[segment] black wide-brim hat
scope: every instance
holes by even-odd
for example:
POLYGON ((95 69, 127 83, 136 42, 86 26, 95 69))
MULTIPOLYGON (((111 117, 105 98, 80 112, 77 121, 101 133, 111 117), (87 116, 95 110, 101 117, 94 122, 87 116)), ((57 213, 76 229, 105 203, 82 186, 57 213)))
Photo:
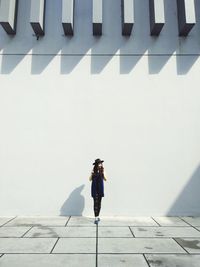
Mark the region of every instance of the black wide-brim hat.
POLYGON ((104 160, 102 160, 98 158, 98 160, 97 158, 93 164, 94 165, 96 165, 100 163, 104 162, 104 160))

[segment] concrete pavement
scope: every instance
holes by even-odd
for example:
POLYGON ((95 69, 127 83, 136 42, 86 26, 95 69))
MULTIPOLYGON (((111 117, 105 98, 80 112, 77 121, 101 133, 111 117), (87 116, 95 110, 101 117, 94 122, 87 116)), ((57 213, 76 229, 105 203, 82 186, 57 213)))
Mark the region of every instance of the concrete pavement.
POLYGON ((101 221, 96 225, 93 217, 75 216, 14 216, 6 217, 0 216, 0 267, 51 267, 64 266, 75 267, 79 266, 84 267, 120 267, 124 266, 129 267, 173 267, 177 266, 186 267, 200 267, 200 217, 187 216, 179 217, 101 217, 101 221))

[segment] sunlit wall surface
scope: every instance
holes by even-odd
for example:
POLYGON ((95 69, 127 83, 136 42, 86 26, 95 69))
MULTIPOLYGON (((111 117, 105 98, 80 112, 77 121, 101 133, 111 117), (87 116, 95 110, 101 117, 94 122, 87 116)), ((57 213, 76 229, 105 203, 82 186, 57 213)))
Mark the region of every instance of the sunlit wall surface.
POLYGON ((42 1, 20 0, 1 0, 0 9, 0 200, 0 215, 74 215, 93 216, 93 203, 89 178, 95 158, 103 158, 107 179, 104 183, 105 196, 102 201, 101 216, 122 215, 126 216, 199 215, 200 211, 200 74, 200 1, 191 1, 109 0, 104 1, 80 0, 71 1, 51 0, 42 1))

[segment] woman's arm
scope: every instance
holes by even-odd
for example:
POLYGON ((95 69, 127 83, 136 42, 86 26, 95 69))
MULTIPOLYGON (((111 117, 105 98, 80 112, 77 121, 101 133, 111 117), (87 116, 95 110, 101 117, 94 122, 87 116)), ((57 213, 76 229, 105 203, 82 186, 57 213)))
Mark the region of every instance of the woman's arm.
POLYGON ((89 181, 93 180, 92 179, 93 173, 92 171, 91 174, 89 178, 89 181))
POLYGON ((106 182, 107 178, 107 175, 105 174, 105 170, 104 173, 103 178, 106 182))

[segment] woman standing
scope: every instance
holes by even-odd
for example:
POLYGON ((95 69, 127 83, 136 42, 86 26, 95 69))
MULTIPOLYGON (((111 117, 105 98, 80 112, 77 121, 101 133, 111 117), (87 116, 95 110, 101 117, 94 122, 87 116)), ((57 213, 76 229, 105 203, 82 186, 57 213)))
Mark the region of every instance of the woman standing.
POLYGON ((104 160, 100 160, 98 157, 93 164, 94 165, 93 170, 90 175, 89 180, 92 181, 91 188, 91 196, 93 197, 94 205, 94 211, 95 219, 94 223, 98 223, 98 221, 100 221, 99 215, 101 207, 101 200, 103 196, 104 198, 104 179, 106 182, 107 178, 105 176, 104 168, 102 162, 103 164, 104 160))

